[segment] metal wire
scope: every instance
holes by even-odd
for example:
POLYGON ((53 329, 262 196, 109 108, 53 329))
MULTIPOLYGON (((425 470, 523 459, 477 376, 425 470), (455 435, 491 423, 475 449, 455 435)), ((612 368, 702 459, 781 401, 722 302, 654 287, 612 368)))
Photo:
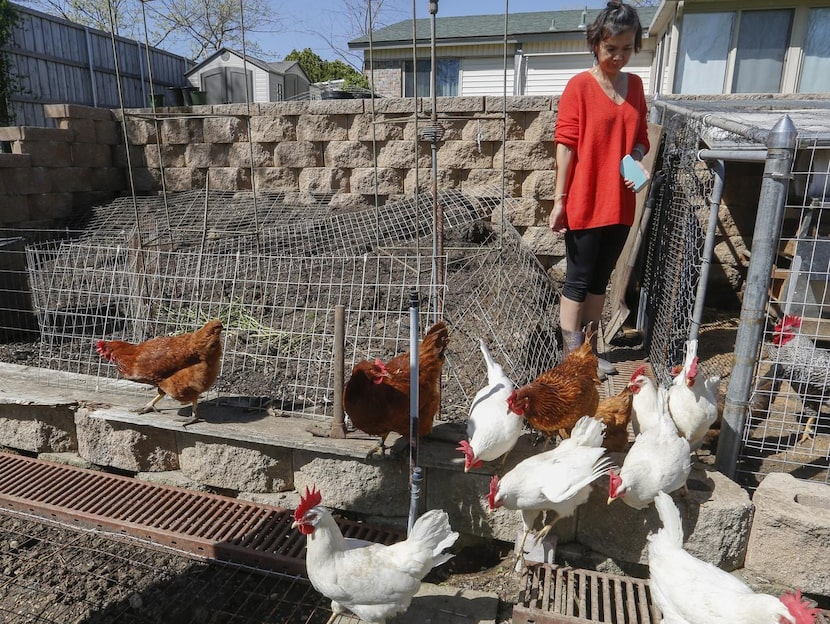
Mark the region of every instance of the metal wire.
MULTIPOLYGON (((85 229, 27 247, 28 276, 40 329, 39 365, 45 370, 60 370, 89 376, 68 381, 62 376, 43 374, 43 384, 83 386, 95 391, 124 390, 114 367, 101 361, 92 347, 97 338, 135 341, 193 330, 211 318, 220 318, 225 326, 223 367, 213 395, 245 397, 257 406, 265 401, 307 418, 328 420, 333 414, 334 370, 320 364, 333 350, 335 306, 345 305, 347 370, 359 359, 390 356, 408 350, 409 328, 406 305, 412 288, 421 293, 421 306, 433 305, 424 285, 435 283, 429 250, 431 202, 426 195, 361 211, 331 214, 321 205, 303 206, 282 195, 258 201, 262 216, 258 237, 245 217, 254 208, 249 193, 195 191, 170 197, 173 244, 167 242, 160 198, 139 198, 140 227, 121 208, 128 197, 94 209, 84 220, 85 229), (139 233, 145 245, 135 244, 139 233)), ((442 413, 449 418, 465 418, 469 400, 480 387, 482 370, 465 362, 479 362, 477 342, 482 336, 517 381, 528 380, 552 364, 556 357, 557 296, 542 267, 512 227, 488 223, 495 210, 514 200, 502 198, 500 188, 473 195, 447 190, 440 195, 447 226, 444 314, 452 329, 442 413)), ((136 392, 146 394, 146 386, 136 386, 136 392)))

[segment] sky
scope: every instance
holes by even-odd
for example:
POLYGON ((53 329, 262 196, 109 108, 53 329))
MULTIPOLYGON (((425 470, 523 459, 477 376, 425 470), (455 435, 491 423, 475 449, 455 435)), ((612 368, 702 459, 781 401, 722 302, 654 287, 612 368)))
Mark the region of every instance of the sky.
MULTIPOLYGON (((252 36, 266 54, 269 60, 280 60, 293 49, 301 50, 308 46, 327 61, 341 58, 326 40, 332 41, 339 47, 345 50, 347 41, 353 37, 349 32, 348 22, 342 14, 343 0, 272 0, 274 9, 283 22, 283 31, 252 36)), ((491 14, 504 14, 506 5, 509 13, 594 8, 603 8, 606 0, 438 0, 438 17, 491 14)), ((411 19, 413 0, 385 0, 390 10, 385 14, 385 24, 411 19)), ((414 0, 418 18, 428 18, 428 0, 414 0)))

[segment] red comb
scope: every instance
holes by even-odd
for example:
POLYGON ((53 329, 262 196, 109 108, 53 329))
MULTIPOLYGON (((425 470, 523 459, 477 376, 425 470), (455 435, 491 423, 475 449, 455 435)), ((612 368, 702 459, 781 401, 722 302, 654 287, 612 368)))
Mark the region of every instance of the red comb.
POLYGON ((616 498, 618 489, 622 482, 622 480, 618 473, 611 469, 609 472, 609 498, 616 498))
POLYGON ((634 381, 637 377, 641 376, 645 376, 647 368, 647 364, 643 364, 634 371, 631 376, 630 381, 634 381))
POLYGON ((305 495, 301 497, 300 505, 295 509, 294 519, 299 522, 305 515, 308 510, 320 504, 322 500, 321 493, 317 489, 315 484, 310 490, 307 485, 305 495))
POLYGON ((817 608, 812 608, 810 602, 802 598, 801 591, 797 589, 795 593, 786 593, 780 597, 780 601, 785 605, 797 624, 813 624, 818 616, 820 610, 817 608))
POLYGON ((461 451, 466 455, 472 455, 472 449, 468 441, 465 440, 461 440, 456 450, 461 451))
POLYGON ((793 315, 785 315, 783 322, 784 327, 791 327, 800 328, 802 320, 801 317, 793 315))

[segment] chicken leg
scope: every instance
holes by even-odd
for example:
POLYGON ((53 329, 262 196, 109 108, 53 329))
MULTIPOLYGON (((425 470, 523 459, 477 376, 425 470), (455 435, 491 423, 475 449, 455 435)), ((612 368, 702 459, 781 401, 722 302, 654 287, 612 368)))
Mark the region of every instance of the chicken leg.
POLYGON ((144 406, 138 410, 138 414, 144 414, 152 412, 158 411, 154 406, 167 394, 159 388, 157 391, 158 392, 157 396, 144 406))
POLYGON ((366 456, 367 460, 372 458, 372 456, 379 452, 380 452, 382 456, 386 454, 387 446, 385 445, 385 441, 389 434, 388 432, 381 436, 379 443, 368 452, 366 456))

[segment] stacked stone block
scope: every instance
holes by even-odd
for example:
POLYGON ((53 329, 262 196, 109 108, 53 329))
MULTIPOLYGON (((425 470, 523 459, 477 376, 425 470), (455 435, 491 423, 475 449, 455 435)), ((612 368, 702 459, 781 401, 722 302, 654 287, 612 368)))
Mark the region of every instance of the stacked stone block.
POLYGON ((112 111, 73 105, 44 105, 46 117, 55 120, 55 128, 23 127, 0 127, 0 141, 9 149, 0 155, 0 226, 24 229, 38 229, 59 226, 72 216, 73 211, 110 198, 126 187, 123 167, 114 160, 115 147, 124 143, 112 111))

